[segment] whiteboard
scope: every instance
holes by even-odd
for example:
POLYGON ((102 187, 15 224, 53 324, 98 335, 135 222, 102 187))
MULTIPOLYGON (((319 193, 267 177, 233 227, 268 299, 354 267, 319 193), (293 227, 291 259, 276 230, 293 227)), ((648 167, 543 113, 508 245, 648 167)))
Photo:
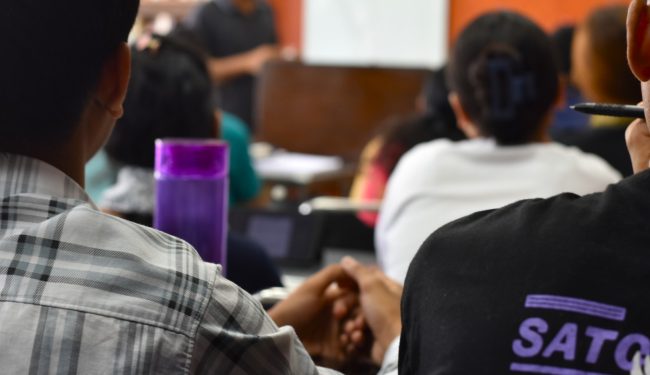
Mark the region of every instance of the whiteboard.
POLYGON ((306 0, 304 8, 303 37, 303 58, 307 64, 327 65, 380 66, 436 68, 446 63, 448 52, 449 14, 448 0, 306 0))

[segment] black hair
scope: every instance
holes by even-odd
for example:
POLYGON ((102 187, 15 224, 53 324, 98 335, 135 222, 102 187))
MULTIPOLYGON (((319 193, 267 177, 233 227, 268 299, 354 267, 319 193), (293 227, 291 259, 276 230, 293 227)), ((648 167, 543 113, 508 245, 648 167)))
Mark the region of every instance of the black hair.
POLYGON ((4 48, 0 61, 0 143, 8 147, 15 144, 26 145, 49 145, 67 140, 79 123, 83 110, 89 101, 89 96, 96 86, 105 63, 116 51, 120 43, 125 42, 135 19, 139 4, 139 0, 68 0, 62 1, 40 0, 20 0, 16 1, 4 1, 0 7, 0 42, 4 48))
POLYGON ((400 116, 394 117, 384 122, 379 129, 379 136, 382 142, 374 161, 379 164, 390 174, 394 169, 401 156, 416 145, 436 139, 445 138, 455 141, 465 139, 464 135, 457 127, 455 114, 448 101, 449 90, 445 78, 445 68, 433 71, 427 78, 422 93, 426 100, 426 112, 420 115, 400 116))
POLYGON ((394 117, 385 121, 380 128, 381 145, 373 161, 381 166, 390 175, 403 155, 418 144, 438 139, 444 138, 456 141, 466 138, 456 125, 455 119, 447 118, 437 116, 433 113, 412 115, 394 117))
POLYGON ((499 145, 515 145, 531 142, 539 133, 544 120, 557 97, 559 85, 558 69, 550 39, 544 31, 530 20, 518 14, 510 12, 494 12, 483 15, 471 23, 460 35, 453 51, 448 75, 450 86, 459 96, 462 107, 470 118, 478 126, 482 136, 494 137, 499 145))
POLYGON ((453 125, 455 128, 456 118, 454 113, 449 103, 448 97, 450 91, 446 80, 447 68, 446 66, 432 71, 428 76, 426 80, 422 91, 422 95, 425 99, 426 106, 425 113, 432 114, 442 119, 444 123, 453 125))
POLYGON ((172 34, 168 37, 156 36, 145 50, 133 50, 133 65, 131 81, 125 103, 124 117, 119 120, 106 146, 106 151, 112 158, 121 163, 153 169, 155 152, 155 140, 159 138, 208 138, 217 136, 214 113, 211 103, 211 83, 202 55, 187 39, 172 34))
POLYGON ((562 74, 570 75, 571 71, 571 59, 573 40, 575 32, 575 26, 571 25, 563 26, 557 29, 551 36, 558 60, 558 68, 562 74))

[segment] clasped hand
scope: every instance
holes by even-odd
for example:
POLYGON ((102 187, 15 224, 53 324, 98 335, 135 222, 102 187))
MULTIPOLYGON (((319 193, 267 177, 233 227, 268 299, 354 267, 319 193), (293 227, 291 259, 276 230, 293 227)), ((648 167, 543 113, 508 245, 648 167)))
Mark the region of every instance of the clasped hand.
POLYGON ((403 286, 391 280, 375 267, 364 266, 351 258, 345 258, 340 264, 329 266, 310 278, 286 299, 268 312, 278 326, 288 325, 292 326, 312 357, 332 367, 341 367, 353 362, 363 362, 369 360, 378 365, 382 362, 386 350, 390 344, 401 333, 400 304, 403 286))

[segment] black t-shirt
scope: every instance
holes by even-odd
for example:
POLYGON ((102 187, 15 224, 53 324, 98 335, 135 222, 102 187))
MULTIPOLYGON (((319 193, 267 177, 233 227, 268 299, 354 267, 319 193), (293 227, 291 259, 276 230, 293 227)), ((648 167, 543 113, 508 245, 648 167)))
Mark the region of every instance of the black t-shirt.
MULTIPOLYGON (((226 57, 243 53, 265 44, 277 44, 277 39, 272 10, 266 2, 261 0, 257 0, 257 9, 251 15, 244 15, 232 4, 232 0, 211 0, 197 8, 184 23, 200 37, 211 56, 219 58, 226 57)), ((217 98, 220 108, 236 115, 246 122, 249 127, 253 127, 253 93, 255 81, 254 76, 245 75, 220 84, 217 90, 217 98)))
POLYGON ((650 352, 650 172, 646 172, 609 187, 605 193, 579 197, 568 193, 550 199, 522 201, 498 210, 478 213, 449 224, 433 234, 423 245, 412 263, 406 279, 402 309, 404 326, 400 350, 400 374, 496 374, 519 373, 568 374, 628 374, 632 357, 637 351, 650 352))

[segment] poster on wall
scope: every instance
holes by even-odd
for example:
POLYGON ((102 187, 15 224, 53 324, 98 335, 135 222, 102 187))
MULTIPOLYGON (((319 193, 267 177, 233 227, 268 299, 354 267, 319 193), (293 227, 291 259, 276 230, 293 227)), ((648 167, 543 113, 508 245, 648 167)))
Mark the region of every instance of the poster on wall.
POLYGON ((307 64, 324 65, 382 66, 429 68, 438 67, 446 62, 448 51, 449 17, 449 0, 306 0, 304 8, 303 39, 304 43, 303 58, 307 64))

